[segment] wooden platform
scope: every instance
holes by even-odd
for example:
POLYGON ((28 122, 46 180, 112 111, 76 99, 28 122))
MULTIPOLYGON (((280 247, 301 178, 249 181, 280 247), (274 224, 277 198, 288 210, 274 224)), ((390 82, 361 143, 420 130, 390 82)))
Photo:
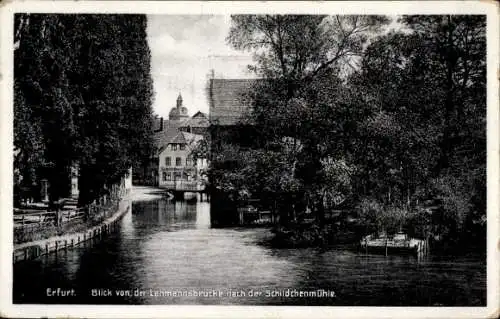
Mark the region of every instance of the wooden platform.
POLYGON ((386 255, 390 253, 403 254, 417 254, 426 253, 428 249, 428 242, 422 239, 410 238, 404 233, 399 233, 392 237, 386 236, 375 237, 374 235, 369 235, 365 237, 360 241, 360 245, 361 249, 368 253, 368 252, 375 253, 385 253, 386 255))

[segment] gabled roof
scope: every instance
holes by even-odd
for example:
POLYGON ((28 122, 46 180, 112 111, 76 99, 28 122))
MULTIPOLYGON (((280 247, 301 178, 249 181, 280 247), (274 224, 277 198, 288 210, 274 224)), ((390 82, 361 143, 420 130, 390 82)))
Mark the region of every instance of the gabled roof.
POLYGON ((251 108, 250 102, 246 96, 251 90, 254 85, 258 80, 256 79, 210 79, 209 86, 209 97, 210 111, 209 116, 210 124, 217 125, 234 125, 238 123, 251 108))
POLYGON ((180 127, 197 127, 206 128, 209 126, 209 122, 208 117, 205 113, 199 111, 192 117, 184 121, 180 125, 180 127))
POLYGON ((202 135, 185 132, 181 131, 177 131, 177 134, 169 140, 164 142, 160 147, 157 154, 161 154, 166 148, 169 144, 187 144, 188 146, 198 142, 198 141, 203 139, 202 135))
POLYGON ((186 144, 187 142, 182 133, 183 132, 179 132, 174 138, 170 140, 167 144, 186 144))
POLYGON ((192 117, 193 119, 196 118, 203 118, 208 119, 208 115, 207 114, 200 111, 196 112, 192 117))
POLYGON ((181 132, 185 141, 188 145, 190 145, 197 142, 204 139, 203 135, 191 133, 185 132, 181 132))
POLYGON ((163 130, 159 132, 155 133, 154 137, 155 141, 155 145, 157 150, 167 145, 169 141, 173 139, 179 132, 179 122, 177 121, 165 120, 163 122, 163 130))

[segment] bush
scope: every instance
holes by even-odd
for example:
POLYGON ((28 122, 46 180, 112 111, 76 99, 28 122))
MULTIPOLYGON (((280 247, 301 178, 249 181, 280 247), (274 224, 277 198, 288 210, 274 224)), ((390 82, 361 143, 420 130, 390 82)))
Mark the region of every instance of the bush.
POLYGON ((423 239, 427 237, 431 232, 431 219, 433 212, 420 207, 417 208, 415 213, 410 216, 407 220, 405 230, 406 228, 407 233, 410 237, 423 239))
POLYGON ((327 226, 322 226, 314 223, 312 224, 297 224, 291 227, 276 229, 274 231, 275 235, 272 240, 273 246, 286 248, 313 247, 323 246, 332 242, 334 237, 333 231, 327 226))
POLYGON ((411 215, 407 209, 403 207, 395 205, 385 205, 374 199, 370 198, 365 198, 357 205, 360 221, 366 225, 367 225, 367 233, 373 231, 379 232, 384 231, 388 233, 393 234, 397 232, 402 228, 406 226, 411 216, 411 215), (370 227, 371 224, 375 227, 370 227))
POLYGON ((383 207, 381 203, 374 199, 369 198, 361 199, 361 202, 357 205, 357 209, 359 213, 359 217, 364 223, 369 224, 376 224, 377 220, 377 216, 381 214, 383 210, 383 207))

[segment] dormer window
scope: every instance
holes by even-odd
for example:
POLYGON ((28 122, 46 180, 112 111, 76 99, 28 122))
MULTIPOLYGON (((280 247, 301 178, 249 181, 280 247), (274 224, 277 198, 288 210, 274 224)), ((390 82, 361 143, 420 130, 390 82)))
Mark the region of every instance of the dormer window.
POLYGON ((185 144, 180 144, 179 147, 180 150, 185 150, 185 144))
POLYGON ((171 144, 171 149, 175 151, 176 149, 177 151, 177 144, 171 144))

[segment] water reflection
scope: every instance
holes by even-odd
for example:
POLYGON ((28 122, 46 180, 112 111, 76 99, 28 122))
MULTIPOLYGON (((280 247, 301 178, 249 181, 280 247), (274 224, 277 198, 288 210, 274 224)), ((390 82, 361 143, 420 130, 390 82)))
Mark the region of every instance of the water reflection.
POLYGON ((210 219, 211 219, 210 212, 210 204, 207 202, 200 202, 196 207, 196 228, 201 229, 205 229, 210 228, 211 224, 210 219))
POLYGON ((134 202, 130 210, 122 219, 120 229, 103 240, 34 261, 18 264, 14 269, 14 301, 26 303, 147 304, 255 304, 340 305, 484 305, 486 301, 486 269, 484 256, 433 256, 420 260, 412 256, 392 256, 368 255, 347 249, 275 249, 259 244, 272 235, 269 229, 210 228, 210 203, 198 201, 173 201, 161 200, 134 202), (320 298, 307 298, 278 296, 268 297, 266 293, 290 290, 309 291, 317 289, 335 291, 336 297, 320 298), (216 297, 192 296, 156 296, 150 291, 182 291, 217 290, 223 294, 216 297), (69 287, 77 290, 78 296, 70 298, 46 297, 46 287, 69 287), (139 292, 128 296, 93 296, 92 291, 99 288, 122 289, 139 292), (249 290, 261 292, 260 296, 248 295, 249 290), (247 296, 230 294, 245 291, 247 296))

